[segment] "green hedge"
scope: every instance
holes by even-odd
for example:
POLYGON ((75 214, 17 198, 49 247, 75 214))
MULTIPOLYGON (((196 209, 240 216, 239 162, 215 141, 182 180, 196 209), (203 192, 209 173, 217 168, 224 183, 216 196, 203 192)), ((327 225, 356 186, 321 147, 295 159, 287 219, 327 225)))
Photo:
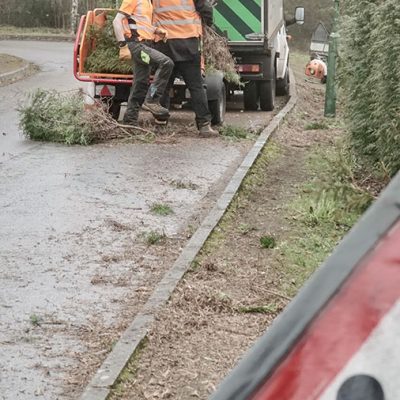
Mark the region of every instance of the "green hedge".
POLYGON ((343 17, 341 31, 340 73, 342 92, 344 96, 345 112, 353 148, 369 162, 373 165, 383 164, 385 169, 393 176, 400 168, 400 0, 346 0, 342 6, 343 17))
MULTIPOLYGON (((20 0, 16 1, 4 0, 0 0, 0 25, 8 25, 25 28, 36 27, 45 27, 69 30, 71 21, 71 10, 72 0, 20 0)), ((114 7, 118 3, 114 0, 79 0, 79 14, 85 14, 90 9, 98 7, 114 7)))

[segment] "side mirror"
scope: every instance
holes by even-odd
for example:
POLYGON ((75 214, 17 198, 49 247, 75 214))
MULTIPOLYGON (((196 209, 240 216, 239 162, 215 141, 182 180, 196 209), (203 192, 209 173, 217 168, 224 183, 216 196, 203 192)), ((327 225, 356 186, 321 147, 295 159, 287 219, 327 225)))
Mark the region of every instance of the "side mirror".
POLYGON ((303 25, 305 20, 305 11, 304 7, 296 7, 295 12, 295 20, 298 25, 303 25))

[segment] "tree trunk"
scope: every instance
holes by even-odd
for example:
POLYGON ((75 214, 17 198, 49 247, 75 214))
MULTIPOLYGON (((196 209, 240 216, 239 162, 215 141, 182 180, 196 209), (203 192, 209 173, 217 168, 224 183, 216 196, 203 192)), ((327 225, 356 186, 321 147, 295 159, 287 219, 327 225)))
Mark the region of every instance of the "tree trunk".
POLYGON ((78 14, 78 0, 72 0, 71 11, 71 33, 74 34, 75 34, 76 30, 78 14))

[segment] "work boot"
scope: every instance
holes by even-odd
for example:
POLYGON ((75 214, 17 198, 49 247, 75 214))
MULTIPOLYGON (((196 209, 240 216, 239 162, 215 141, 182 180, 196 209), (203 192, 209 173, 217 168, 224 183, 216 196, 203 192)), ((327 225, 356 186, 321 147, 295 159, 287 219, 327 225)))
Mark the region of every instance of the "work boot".
POLYGON ((169 110, 161 106, 159 102, 157 101, 151 101, 147 100, 143 103, 142 107, 143 109, 148 111, 152 113, 155 116, 168 116, 169 114, 169 110))
POLYGON ((219 132, 213 129, 212 128, 210 123, 208 123, 203 125, 198 128, 199 132, 199 136, 203 138, 215 137, 219 137, 219 132))
POLYGON ((123 125, 138 126, 138 120, 136 119, 123 119, 122 122, 123 125))

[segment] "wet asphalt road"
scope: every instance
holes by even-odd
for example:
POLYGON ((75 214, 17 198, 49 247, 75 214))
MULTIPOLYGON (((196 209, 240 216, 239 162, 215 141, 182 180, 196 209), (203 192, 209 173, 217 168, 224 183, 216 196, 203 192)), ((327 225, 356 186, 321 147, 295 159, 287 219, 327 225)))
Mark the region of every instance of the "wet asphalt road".
POLYGON ((56 89, 61 91, 73 89, 82 86, 82 83, 75 80, 72 70, 72 44, 63 42, 17 41, 0 41, 0 54, 3 53, 18 56, 39 66, 40 72, 24 80, 8 86, 0 87, 0 163, 28 149, 34 145, 38 145, 25 140, 20 136, 18 126, 18 115, 16 108, 25 101, 26 93, 37 88, 56 89))
MULTIPOLYGON (((0 52, 15 55, 40 65, 40 72, 25 80, 0 88, 0 134, 0 171, 0 399, 26 400, 37 399, 64 399, 77 397, 65 391, 68 372, 81 365, 78 360, 90 351, 90 347, 80 333, 94 322, 105 329, 117 321, 129 293, 131 303, 135 301, 133 292, 147 286, 154 268, 168 267, 162 255, 153 255, 146 260, 147 248, 143 244, 143 235, 154 230, 165 233, 170 238, 179 237, 193 218, 207 211, 243 158, 251 143, 226 141, 221 139, 198 139, 194 132, 165 144, 131 144, 113 143, 86 147, 31 143, 19 135, 16 107, 24 98, 26 92, 38 87, 68 90, 82 86, 72 76, 72 43, 0 41, 0 52), (156 202, 170 205, 174 212, 171 216, 163 217, 152 214, 149 209, 156 202)), ((269 114, 232 112, 228 119, 254 128, 268 124, 269 114)), ((171 251, 180 251, 172 246, 171 251)))

